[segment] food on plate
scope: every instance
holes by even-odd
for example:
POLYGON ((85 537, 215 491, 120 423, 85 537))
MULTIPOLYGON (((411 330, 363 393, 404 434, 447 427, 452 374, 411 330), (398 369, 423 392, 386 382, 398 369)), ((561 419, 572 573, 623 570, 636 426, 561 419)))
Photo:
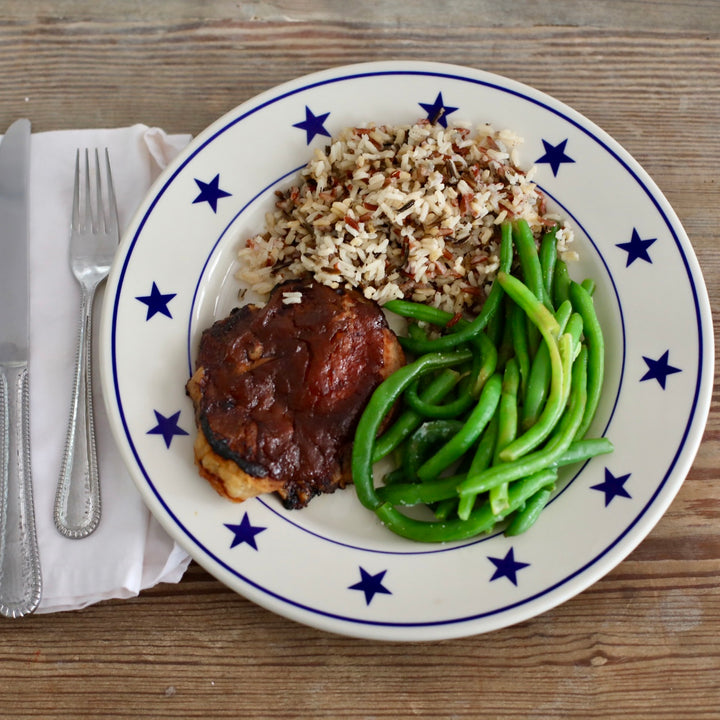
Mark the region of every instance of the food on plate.
POLYGON ((200 472, 220 494, 238 502, 263 493, 277 492, 287 508, 303 508, 316 494, 329 493, 351 481, 349 467, 351 444, 358 419, 374 388, 404 363, 404 353, 378 305, 353 290, 334 289, 305 278, 277 285, 265 306, 245 305, 202 332, 194 373, 186 389, 193 402, 198 430, 195 443, 195 459, 200 472))
POLYGON ((358 424, 352 455, 353 478, 361 503, 375 512, 385 526, 400 535, 417 541, 438 542, 461 540, 502 528, 509 536, 525 532, 536 521, 555 490, 559 468, 614 449, 608 438, 586 438, 599 402, 604 373, 604 339, 593 304, 594 282, 587 280, 580 284, 569 279, 564 262, 556 258, 554 229, 544 234, 538 253, 532 232, 524 220, 502 223, 500 269, 481 313, 468 322, 448 312, 405 301, 389 301, 385 307, 410 319, 407 337, 400 337, 400 343, 416 357, 377 387, 358 424), (376 488, 373 471, 375 462, 394 454, 396 467, 386 475, 384 484, 376 488), (390 428, 381 433, 387 413, 401 399, 407 407, 390 428), (433 512, 430 518, 407 514, 398 508, 425 505, 433 512))
POLYGON ((201 473, 223 494, 238 501, 265 492, 278 492, 288 508, 302 508, 316 493, 331 492, 353 480, 360 501, 395 533, 419 541, 456 541, 501 528, 510 535, 526 531, 552 497, 560 467, 613 450, 609 439, 586 437, 597 408, 603 380, 604 342, 593 304, 594 282, 573 283, 566 262, 574 257, 572 228, 548 210, 544 195, 518 163, 519 138, 510 132, 418 121, 414 125, 347 127, 307 163, 295 185, 280 191, 262 233, 246 239, 239 251, 237 278, 256 294, 270 297, 266 307, 246 306, 203 333, 195 374, 186 387, 195 405, 198 431, 194 454, 201 473), (389 330, 380 307, 404 319, 408 331, 399 338, 389 330), (378 487, 375 466, 380 459, 391 466, 378 487))
POLYGON ((318 148, 300 174, 299 182, 279 192, 274 210, 267 215, 264 231, 246 240, 240 248, 238 278, 258 293, 267 293, 279 282, 309 273, 318 281, 333 287, 353 287, 382 305, 389 300, 402 299, 423 303, 451 312, 479 313, 499 267, 500 224, 505 220, 525 219, 536 238, 546 229, 556 226, 556 251, 566 260, 572 253, 573 230, 547 209, 544 195, 531 179, 535 170, 523 171, 517 164, 521 139, 508 130, 496 131, 486 124, 474 129, 458 125, 447 127, 424 120, 409 125, 375 125, 347 128, 333 138, 325 149, 318 148))

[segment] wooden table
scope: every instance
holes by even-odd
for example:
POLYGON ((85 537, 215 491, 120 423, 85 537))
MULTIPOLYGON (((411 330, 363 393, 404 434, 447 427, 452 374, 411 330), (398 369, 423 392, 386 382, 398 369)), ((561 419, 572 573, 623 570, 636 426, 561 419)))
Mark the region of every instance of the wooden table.
MULTIPOLYGON (((287 621, 235 595, 193 564, 180 584, 157 587, 130 601, 109 601, 85 610, 0 623, 0 717, 283 718, 720 718, 720 406, 715 395, 708 425, 696 462, 674 503, 646 540, 617 568, 581 595, 535 619, 486 635, 451 641, 389 644, 338 637, 287 621)), ((352 2, 338 0, 258 2, 173 0, 161 3, 66 0, 5 0, 0 7, 0 128, 20 116, 30 116, 35 130, 148 123, 172 132, 197 132, 231 107, 276 84, 308 72, 350 62, 385 59, 440 60, 485 69, 525 82, 573 106, 614 136, 655 178, 682 220, 701 263, 713 303, 720 299, 720 199, 717 167, 720 159, 720 5, 715 1, 630 0, 495 3, 491 0, 352 2)))

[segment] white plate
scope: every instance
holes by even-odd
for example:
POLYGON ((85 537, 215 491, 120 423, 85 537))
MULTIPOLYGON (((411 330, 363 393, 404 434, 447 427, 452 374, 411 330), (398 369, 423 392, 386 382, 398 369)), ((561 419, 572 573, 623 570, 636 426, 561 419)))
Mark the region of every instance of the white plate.
POLYGON ((102 378, 115 437, 143 498, 167 531, 207 570, 232 589, 276 613, 319 628, 347 635, 394 640, 424 640, 478 634, 530 618, 576 595, 614 567, 648 534, 675 496, 694 459, 709 411, 714 357, 710 308, 702 276, 687 236, 666 199, 636 161, 603 131, 567 106, 527 86, 476 70, 443 64, 390 62, 342 67, 298 79, 267 92, 229 112, 199 135, 157 182, 127 230, 108 282, 102 329, 102 378), (591 275, 597 283, 596 301, 607 339, 606 386, 593 431, 608 434, 617 449, 566 475, 567 483, 530 532, 518 537, 493 536, 450 545, 426 546, 395 537, 358 503, 353 488, 314 500, 306 510, 287 512, 273 496, 236 505, 222 498, 197 474, 193 461, 194 412, 184 390, 200 331, 232 308, 238 291, 232 275, 238 241, 261 230, 274 190, 290 182, 315 148, 345 126, 370 122, 409 123, 434 113, 441 103, 449 120, 514 129, 525 139, 519 154, 523 167, 538 166, 536 181, 560 211, 573 222, 582 259, 570 272, 578 279, 591 275))

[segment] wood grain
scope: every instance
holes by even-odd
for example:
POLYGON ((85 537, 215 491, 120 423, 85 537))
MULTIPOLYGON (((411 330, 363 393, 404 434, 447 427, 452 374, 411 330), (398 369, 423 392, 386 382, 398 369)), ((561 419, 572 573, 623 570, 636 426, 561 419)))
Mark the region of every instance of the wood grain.
MULTIPOLYGON (((109 601, 82 611, 0 622, 0 718, 376 718, 604 718, 720 718, 720 403, 716 386, 704 439, 693 467, 673 504, 646 540, 613 571, 582 594, 535 619, 484 636, 434 643, 377 643, 334 636, 284 620, 231 593, 194 564, 180 584, 159 586, 130 601, 109 601)), ((640 161, 669 199, 688 232, 702 267, 714 309, 720 295, 718 159, 720 155, 720 6, 717 2, 579 1, 497 3, 490 0, 365 2, 317 1, 251 2, 172 0, 161 3, 4 0, 0 10, 0 128, 19 116, 31 117, 35 130, 148 123, 173 132, 198 132, 223 113, 261 91, 305 73, 347 63, 383 59, 437 60, 477 67, 525 82, 566 102, 606 130, 640 161)))

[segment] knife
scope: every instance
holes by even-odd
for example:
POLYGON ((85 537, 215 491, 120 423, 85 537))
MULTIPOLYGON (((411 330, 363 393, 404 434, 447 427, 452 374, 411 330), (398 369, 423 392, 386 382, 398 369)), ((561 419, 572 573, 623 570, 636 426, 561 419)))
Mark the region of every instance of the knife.
POLYGON ((0 614, 13 619, 33 612, 39 604, 42 590, 39 556, 35 526, 31 476, 28 365, 29 335, 28 222, 28 186, 30 147, 30 120, 22 119, 12 124, 0 143, 0 614))

